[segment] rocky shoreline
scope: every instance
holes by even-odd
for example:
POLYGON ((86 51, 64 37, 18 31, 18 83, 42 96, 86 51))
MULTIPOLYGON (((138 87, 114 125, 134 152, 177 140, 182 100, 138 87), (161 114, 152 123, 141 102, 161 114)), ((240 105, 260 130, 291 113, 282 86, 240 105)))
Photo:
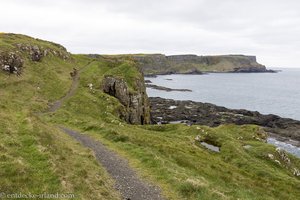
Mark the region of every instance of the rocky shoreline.
POLYGON ((165 99, 158 97, 150 97, 151 119, 152 123, 157 124, 180 123, 205 125, 215 127, 224 124, 234 124, 238 125, 251 124, 262 126, 265 131, 269 133, 270 136, 282 141, 298 146, 300 146, 300 121, 287 118, 282 118, 276 115, 271 114, 265 115, 255 111, 250 111, 243 109, 230 109, 212 104, 190 101, 182 101, 170 99, 165 99))
POLYGON ((168 92, 173 91, 188 92, 192 92, 192 90, 188 89, 175 89, 162 86, 160 86, 152 84, 145 84, 147 88, 151 88, 153 89, 166 91, 168 92))

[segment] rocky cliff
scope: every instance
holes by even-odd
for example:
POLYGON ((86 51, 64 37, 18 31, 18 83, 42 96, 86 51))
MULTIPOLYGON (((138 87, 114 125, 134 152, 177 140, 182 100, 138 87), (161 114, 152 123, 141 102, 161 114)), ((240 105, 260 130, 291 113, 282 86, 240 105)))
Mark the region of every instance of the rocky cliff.
POLYGON ((120 109, 120 118, 124 119, 127 122, 133 124, 150 124, 150 109, 145 87, 144 80, 135 79, 136 91, 131 91, 128 86, 128 85, 124 79, 112 76, 106 76, 103 81, 102 86, 103 84, 103 91, 108 94, 117 98, 123 106, 124 109, 120 109))
POLYGON ((168 56, 161 54, 150 54, 148 55, 133 55, 134 59, 138 63, 145 75, 166 74, 181 73, 185 73, 189 74, 207 72, 271 72, 263 65, 257 63, 255 56, 234 55, 214 56, 208 56, 186 55, 176 55, 168 56))

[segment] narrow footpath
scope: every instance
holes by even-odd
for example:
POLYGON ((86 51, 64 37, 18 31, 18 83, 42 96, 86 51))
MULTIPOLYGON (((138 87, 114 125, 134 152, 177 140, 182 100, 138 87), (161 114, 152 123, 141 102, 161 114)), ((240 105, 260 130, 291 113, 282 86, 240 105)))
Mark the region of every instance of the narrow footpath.
POLYGON ((88 136, 64 127, 60 127, 63 131, 71 136, 81 143, 82 145, 91 149, 94 151, 96 158, 107 171, 115 181, 115 188, 120 191, 124 199, 129 200, 161 200, 162 198, 160 194, 160 189, 143 181, 139 178, 134 170, 129 166, 127 161, 119 156, 119 155, 110 150, 105 146, 101 143, 92 139, 92 138, 88 136))
MULTIPOLYGON (((84 146, 91 149, 94 153, 98 161, 106 170, 115 181, 115 187, 121 194, 124 200, 163 200, 160 188, 152 185, 143 180, 136 174, 135 170, 130 167, 127 160, 121 157, 116 153, 112 151, 105 146, 100 142, 93 139, 87 135, 78 132, 65 127, 60 126, 59 128, 82 144, 84 146)), ((54 112, 58 110, 66 100, 73 96, 79 84, 80 71, 81 72, 87 68, 88 68, 91 62, 86 65, 73 77, 73 81, 71 87, 67 93, 64 97, 57 101, 50 107, 46 113, 50 112, 54 112)))

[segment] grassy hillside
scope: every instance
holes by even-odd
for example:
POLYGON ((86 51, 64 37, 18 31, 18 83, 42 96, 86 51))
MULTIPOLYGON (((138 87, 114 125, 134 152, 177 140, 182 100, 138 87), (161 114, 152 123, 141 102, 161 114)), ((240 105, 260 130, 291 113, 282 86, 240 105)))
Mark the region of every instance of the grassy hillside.
MULTIPOLYGON (((203 126, 167 125, 129 125, 118 118, 117 113, 121 106, 118 100, 102 92, 102 80, 105 75, 117 75, 127 80, 133 90, 135 86, 131 79, 141 75, 132 60, 128 58, 105 57, 91 58, 81 55, 72 55, 67 59, 51 54, 44 57, 38 62, 31 61, 28 52, 21 52, 24 62, 24 69, 19 77, 0 71, 0 111, 1 121, 0 132, 1 136, 0 147, 0 190, 5 192, 40 193, 44 192, 53 193, 75 193, 78 199, 120 199, 119 194, 113 188, 113 181, 101 166, 96 161, 93 153, 59 130, 57 126, 62 125, 89 135, 105 144, 129 160, 130 165, 136 169, 141 176, 160 186, 166 199, 297 199, 300 195, 300 178, 293 175, 293 168, 300 168, 300 160, 290 155, 291 164, 286 164, 280 157, 273 146, 264 143, 260 139, 264 134, 259 127, 250 125, 244 126, 228 125, 212 128, 203 126), (73 96, 68 99, 59 110, 54 113, 44 113, 52 102, 62 97, 67 93, 72 81, 69 74, 74 66, 79 69, 86 65, 86 69, 81 72, 79 85, 73 96), (194 140, 198 135, 204 140, 222 147, 220 153, 213 152, 201 146, 194 140), (87 86, 90 82, 95 86, 92 91, 87 86), (274 160, 270 159, 268 154, 274 155, 274 160), (276 158, 281 164, 276 163, 276 158)), ((25 36, 0 34, 0 49, 7 51, 16 51, 16 43, 36 43, 41 46, 47 43, 47 48, 56 49, 57 45, 34 39, 25 36)), ((65 51, 60 48, 56 51, 65 51)))
MULTIPOLYGON (((39 194, 44 193, 74 193, 78 199, 119 199, 119 194, 112 189, 113 182, 108 176, 101 166, 96 162, 92 152, 84 148, 70 137, 63 133, 54 125, 47 123, 40 119, 39 115, 48 108, 48 104, 62 97, 68 90, 72 82, 69 73, 75 65, 79 68, 85 65, 89 61, 82 56, 73 56, 66 60, 54 55, 49 55, 43 58, 42 62, 32 62, 27 52, 19 52, 24 60, 24 69, 21 76, 11 75, 0 70, 0 104, 1 108, 0 113, 0 132, 1 136, 0 147, 0 191, 7 193, 39 194)), ((20 35, 13 35, 1 34, 0 39, 1 43, 0 47, 1 51, 9 51, 14 52, 18 50, 14 45, 20 43, 33 44, 58 51, 57 46, 53 44, 20 35)))

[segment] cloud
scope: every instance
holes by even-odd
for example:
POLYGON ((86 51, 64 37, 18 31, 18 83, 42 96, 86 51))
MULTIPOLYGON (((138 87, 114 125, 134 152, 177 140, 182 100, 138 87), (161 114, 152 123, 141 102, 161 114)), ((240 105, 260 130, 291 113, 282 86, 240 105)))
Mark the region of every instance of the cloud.
POLYGON ((203 55, 212 54, 252 54, 257 55, 259 61, 271 67, 300 67, 298 60, 300 53, 300 42, 298 38, 300 33, 300 2, 296 0, 266 0, 262 1, 256 0, 171 0, 154 0, 150 1, 134 0, 62 0, 58 1, 48 0, 0 0, 1 4, 0 11, 0 25, 1 31, 27 34, 36 37, 61 43, 74 53, 154 53, 177 54, 190 53, 203 55))

